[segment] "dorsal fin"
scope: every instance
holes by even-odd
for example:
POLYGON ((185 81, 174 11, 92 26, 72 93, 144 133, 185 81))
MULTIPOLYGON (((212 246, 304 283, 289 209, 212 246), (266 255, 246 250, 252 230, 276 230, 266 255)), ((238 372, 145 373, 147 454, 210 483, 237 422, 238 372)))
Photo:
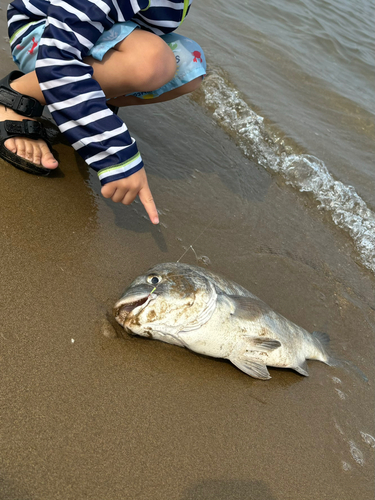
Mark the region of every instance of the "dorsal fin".
POLYGON ((228 298, 234 303, 235 309, 232 314, 235 316, 241 317, 248 320, 254 320, 272 311, 270 307, 259 299, 255 297, 242 296, 234 295, 230 295, 228 298))

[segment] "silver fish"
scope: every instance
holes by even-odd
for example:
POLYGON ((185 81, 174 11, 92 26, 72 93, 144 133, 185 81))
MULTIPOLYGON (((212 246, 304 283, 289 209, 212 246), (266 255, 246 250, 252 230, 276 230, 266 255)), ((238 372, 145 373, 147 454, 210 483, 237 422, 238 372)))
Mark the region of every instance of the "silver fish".
POLYGON ((137 277, 125 291, 114 307, 114 315, 117 321, 129 333, 158 340, 188 348, 195 352, 214 357, 228 359, 237 367, 250 376, 265 380, 271 378, 266 366, 295 369, 300 375, 308 376, 306 359, 315 359, 330 365, 336 364, 327 352, 328 335, 315 332, 311 334, 274 311, 257 297, 239 285, 200 267, 178 263, 163 263, 153 267, 144 275, 137 277))

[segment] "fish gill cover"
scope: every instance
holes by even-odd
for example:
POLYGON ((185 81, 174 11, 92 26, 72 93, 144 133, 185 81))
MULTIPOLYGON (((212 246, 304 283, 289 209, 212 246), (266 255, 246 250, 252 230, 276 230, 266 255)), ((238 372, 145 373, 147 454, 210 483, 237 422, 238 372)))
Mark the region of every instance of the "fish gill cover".
POLYGON ((352 187, 334 179, 324 163, 319 159, 313 156, 305 154, 293 154, 293 148, 285 147, 276 134, 266 129, 263 118, 253 111, 250 107, 241 97, 239 91, 232 86, 225 77, 213 70, 205 79, 202 85, 203 99, 203 105, 213 112, 213 116, 216 121, 237 143, 247 158, 256 162, 267 170, 281 174, 287 183, 302 192, 309 192, 319 204, 319 208, 329 212, 334 223, 349 233, 359 254, 362 264, 375 274, 375 215, 352 187))

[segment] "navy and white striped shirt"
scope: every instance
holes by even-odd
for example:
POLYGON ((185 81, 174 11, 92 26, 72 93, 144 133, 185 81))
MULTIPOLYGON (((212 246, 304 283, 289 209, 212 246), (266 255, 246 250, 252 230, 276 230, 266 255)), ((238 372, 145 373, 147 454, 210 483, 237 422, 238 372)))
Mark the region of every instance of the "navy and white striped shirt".
POLYGON ((13 0, 8 8, 8 24, 10 41, 12 50, 25 36, 39 24, 46 23, 44 33, 39 45, 36 67, 36 72, 40 86, 49 109, 60 130, 83 158, 98 174, 102 185, 129 176, 142 168, 143 163, 135 141, 130 135, 126 124, 107 107, 105 95, 97 81, 92 78, 93 69, 82 61, 103 32, 111 28, 114 23, 131 20, 137 23, 143 28, 160 35, 174 31, 183 20, 184 0, 13 0))

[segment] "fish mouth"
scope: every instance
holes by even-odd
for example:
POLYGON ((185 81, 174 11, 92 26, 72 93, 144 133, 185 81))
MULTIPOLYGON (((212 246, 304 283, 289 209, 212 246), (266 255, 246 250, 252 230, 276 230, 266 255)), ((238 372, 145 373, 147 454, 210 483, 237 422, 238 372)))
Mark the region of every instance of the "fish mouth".
POLYGON ((154 298, 149 294, 145 295, 139 295, 130 297, 125 300, 121 300, 116 303, 113 309, 113 313, 116 320, 121 326, 125 327, 125 322, 129 315, 137 309, 136 314, 147 306, 147 304, 154 298))

